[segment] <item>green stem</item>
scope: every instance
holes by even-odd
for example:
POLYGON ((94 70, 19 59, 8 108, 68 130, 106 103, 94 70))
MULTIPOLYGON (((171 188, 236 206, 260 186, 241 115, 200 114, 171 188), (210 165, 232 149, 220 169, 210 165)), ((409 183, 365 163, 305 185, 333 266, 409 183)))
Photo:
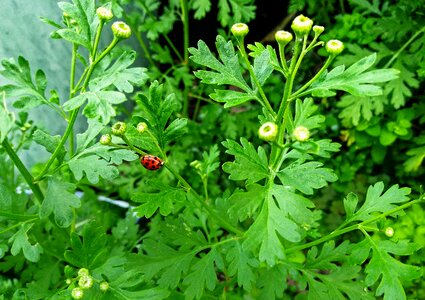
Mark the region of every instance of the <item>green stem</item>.
POLYGON ((232 233, 242 236, 244 232, 236 227, 229 223, 218 214, 205 203, 205 202, 199 195, 190 185, 186 180, 182 177, 171 167, 167 164, 165 164, 165 166, 177 179, 186 189, 188 192, 192 193, 192 194, 202 207, 206 209, 206 210, 213 218, 217 220, 221 227, 232 233))
POLYGON ((184 63, 187 64, 189 59, 189 55, 188 51, 189 45, 189 17, 188 12, 189 10, 188 5, 188 1, 186 0, 180 0, 182 13, 183 23, 183 31, 184 35, 183 38, 184 38, 183 42, 184 63))
POLYGON ((151 54, 147 47, 147 46, 140 32, 136 30, 134 30, 135 32, 134 31, 137 41, 138 39, 139 44, 141 47, 144 53, 144 56, 148 59, 150 66, 155 67, 156 67, 155 62, 154 62, 151 54))
POLYGON ((36 218, 28 219, 28 220, 21 222, 15 224, 4 229, 0 231, 0 234, 3 234, 15 228, 22 226, 24 224, 34 222, 38 220, 39 219, 38 217, 36 218))
POLYGON ((271 115, 275 117, 277 115, 276 114, 270 104, 264 92, 262 87, 257 78, 251 65, 247 54, 245 48, 243 38, 242 40, 238 40, 238 47, 245 62, 247 66, 250 75, 253 81, 259 92, 262 101, 261 102, 266 109, 268 110, 271 115))
POLYGON ((316 75, 299 89, 291 95, 289 99, 287 100, 291 101, 294 99, 305 90, 315 81, 319 78, 328 67, 336 56, 332 55, 328 57, 325 63, 316 75))
POLYGON ((286 60, 285 53, 285 46, 281 45, 281 43, 278 43, 279 51, 279 55, 281 64, 284 72, 284 75, 287 79, 289 71, 286 60))
POLYGON ((286 250, 286 254, 294 252, 315 246, 337 237, 343 234, 347 233, 351 231, 360 229, 366 225, 377 221, 383 218, 393 214, 399 211, 407 208, 413 205, 424 201, 422 198, 420 199, 414 200, 397 207, 370 219, 354 225, 336 230, 325 236, 321 238, 311 242, 293 247, 286 250))
POLYGON ((3 139, 2 145, 5 150, 21 174, 32 191, 35 197, 34 199, 36 204, 40 206, 44 198, 44 196, 40 188, 37 184, 34 183, 34 179, 33 177, 25 166, 20 159, 9 143, 7 139, 3 139))
POLYGON ((407 46, 411 44, 419 35, 425 31, 425 26, 419 30, 403 45, 393 56, 385 65, 383 68, 387 68, 392 65, 392 64, 397 57, 405 50, 407 46))
MULTIPOLYGON (((76 58, 77 48, 78 50, 78 45, 74 43, 72 49, 71 65, 70 78, 70 84, 69 99, 73 98, 74 94, 75 80, 76 58)), ((70 134, 70 138, 69 149, 70 156, 72 156, 74 151, 74 138, 73 129, 70 134)))
POLYGON ((94 61, 96 58, 97 50, 100 39, 101 33, 104 23, 103 19, 102 21, 101 19, 97 29, 95 38, 94 43, 92 50, 91 57, 90 55, 91 61, 94 61))

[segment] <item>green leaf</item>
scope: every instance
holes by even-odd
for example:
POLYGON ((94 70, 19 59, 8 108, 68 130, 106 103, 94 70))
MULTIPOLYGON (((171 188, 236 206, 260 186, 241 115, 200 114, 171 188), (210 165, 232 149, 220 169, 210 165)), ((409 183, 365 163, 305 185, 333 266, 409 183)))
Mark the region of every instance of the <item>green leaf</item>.
POLYGON ((237 279, 238 285, 244 288, 245 290, 250 291, 252 287, 252 284, 256 282, 256 277, 253 268, 259 267, 259 263, 257 259, 249 252, 244 251, 241 246, 239 242, 233 242, 231 248, 227 251, 226 260, 229 262, 228 273, 229 276, 233 276, 237 274, 237 279))
POLYGON ((375 53, 356 62, 346 70, 344 66, 338 66, 322 77, 317 81, 313 83, 311 87, 301 94, 303 95, 310 94, 317 97, 327 97, 335 95, 335 90, 340 90, 345 91, 355 96, 374 96, 383 95, 382 87, 373 84, 376 83, 386 82, 397 78, 399 71, 395 69, 384 69, 374 70, 366 72, 374 63, 376 59, 376 53, 375 53))
POLYGON ((235 52, 234 47, 231 41, 226 42, 226 40, 221 36, 217 36, 216 45, 221 62, 212 54, 206 43, 201 40, 198 43, 198 49, 194 48, 190 48, 189 51, 192 55, 191 60, 198 64, 212 69, 213 71, 200 70, 195 72, 195 76, 201 79, 201 83, 222 85, 224 84, 236 86, 248 93, 253 92, 243 77, 239 63, 238 56, 235 52))
POLYGON ((204 293, 204 289, 206 288, 211 291, 214 289, 217 283, 216 267, 219 268, 223 268, 223 262, 220 254, 214 246, 210 251, 193 265, 190 272, 186 276, 183 282, 183 284, 187 286, 187 288, 184 293, 185 293, 186 299, 200 299, 204 293))
POLYGON ((108 180, 112 180, 118 176, 119 172, 115 165, 120 164, 124 161, 132 161, 138 159, 138 156, 133 151, 122 149, 116 149, 102 145, 96 144, 73 157, 68 163, 68 164, 76 179, 80 180, 83 176, 85 172, 88 180, 92 183, 97 183, 100 177, 108 180))
POLYGON ((299 99, 296 100, 295 112, 294 127, 300 126, 304 126, 310 130, 320 127, 325 120, 325 116, 321 115, 314 115, 318 108, 318 106, 314 104, 313 98, 306 98, 303 102, 299 99))
POLYGON ((301 164, 294 163, 286 167, 278 172, 277 175, 282 183, 283 185, 287 185, 292 187, 296 189, 305 194, 309 195, 313 194, 313 189, 318 189, 323 187, 327 185, 327 182, 335 182, 338 178, 332 169, 326 168, 322 168, 323 164, 319 162, 314 161, 301 164))
POLYGON ((160 287, 175 289, 181 281, 183 274, 187 273, 195 256, 198 251, 194 250, 190 251, 182 249, 178 251, 162 243, 154 241, 151 239, 145 239, 143 242, 143 249, 149 255, 145 255, 138 257, 136 263, 140 266, 143 273, 148 280, 157 275, 159 279, 158 282, 160 287))
POLYGON ((403 163, 404 169, 407 172, 412 172, 417 171, 422 164, 423 161, 425 157, 425 145, 421 147, 409 149, 406 153, 406 154, 411 157, 409 158, 403 163))
POLYGON ((217 17, 220 22, 221 26, 224 27, 240 22, 246 23, 254 18, 255 14, 256 6, 254 5, 252 0, 218 0, 218 7, 219 9, 217 17))
POLYGON ((358 198, 356 194, 352 193, 349 193, 344 199, 344 207, 346 214, 347 218, 351 218, 353 215, 357 207, 358 202, 358 198))
POLYGON ((103 228, 99 226, 93 221, 85 224, 81 236, 74 232, 71 235, 71 249, 66 251, 64 255, 68 263, 76 267, 82 268, 93 269, 102 265, 106 260, 109 254, 109 249, 106 247, 107 243, 107 237, 103 228))
POLYGON ((229 214, 231 217, 235 217, 242 222, 248 218, 253 217, 261 206, 266 193, 267 192, 265 187, 257 184, 250 184, 246 186, 247 191, 236 191, 230 196, 228 200, 231 206, 229 210, 229 214))
POLYGON ((42 248, 38 243, 32 245, 29 240, 28 232, 34 224, 27 223, 22 225, 20 229, 9 239, 9 243, 13 243, 11 249, 11 254, 14 256, 18 255, 22 249, 23 255, 24 253, 25 258, 31 262, 38 262, 40 258, 40 254, 44 252, 42 248))
POLYGON ((56 224, 60 227, 66 228, 72 223, 74 215, 74 208, 78 208, 80 205, 80 200, 74 193, 76 186, 73 184, 65 182, 54 177, 49 177, 47 191, 40 210, 40 218, 47 218, 52 212, 54 215, 56 224))
POLYGON ((88 0, 72 0, 73 3, 65 2, 58 2, 58 6, 62 9, 63 12, 68 14, 78 25, 81 31, 80 36, 89 43, 82 46, 86 47, 91 52, 91 43, 94 36, 94 32, 96 29, 97 25, 94 21, 94 17, 96 16, 95 9, 95 2, 88 0))
POLYGON ((17 64, 13 59, 7 60, 5 59, 0 62, 5 69, 0 71, 0 75, 16 84, 11 84, 0 86, 0 93, 5 92, 7 97, 17 98, 13 105, 18 108, 27 110, 29 109, 44 104, 50 104, 57 108, 57 106, 50 102, 45 98, 44 91, 46 83, 44 74, 41 70, 37 70, 36 74, 36 83, 33 82, 29 63, 26 59, 19 55, 17 64))
POLYGON ((232 180, 246 180, 246 184, 254 183, 269 176, 267 156, 264 149, 261 147, 256 151, 253 145, 244 138, 240 138, 241 145, 229 139, 222 143, 227 149, 226 153, 236 156, 234 162, 226 162, 222 167, 224 171, 230 174, 229 178, 232 180))
POLYGON ((168 143, 175 140, 185 134, 186 134, 188 130, 187 125, 187 119, 174 119, 168 126, 164 132, 163 137, 164 143, 166 142, 168 143))
POLYGON ((397 204, 405 202, 409 200, 410 188, 401 188, 397 185, 392 186, 383 194, 384 186, 383 182, 379 182, 372 186, 369 187, 366 195, 366 199, 362 206, 354 213, 351 217, 347 218, 347 223, 352 222, 357 220, 364 221, 372 218, 373 214, 377 212, 384 213, 388 211, 397 207, 397 204))
MULTIPOLYGON (((270 53, 268 49, 264 49, 259 56, 255 57, 253 67, 254 73, 260 84, 260 85, 264 85, 264 84, 273 71, 273 67, 270 62, 270 53)), ((251 82, 253 81, 251 78, 251 82)))
POLYGON ((13 128, 15 119, 14 114, 8 111, 6 105, 5 92, 1 93, 2 100, 0 106, 0 144, 6 139, 8 134, 11 130, 13 128))
MULTIPOLYGON (((372 248, 372 256, 365 270, 366 274, 365 282, 367 286, 372 286, 379 282, 379 284, 376 290, 376 296, 384 296, 383 299, 406 299, 403 283, 419 278, 422 274, 420 267, 405 264, 389 254, 400 255, 411 255, 419 248, 417 244, 411 243, 407 244, 406 241, 401 241, 397 243, 388 240, 380 241, 372 240, 368 235, 366 239, 360 243, 355 251, 361 247, 361 251, 368 254, 372 248)), ((352 254, 356 257, 356 252, 352 254)))
POLYGON ((204 18, 206 14, 210 11, 211 7, 211 1, 209 0, 195 0, 190 2, 191 8, 191 9, 195 10, 194 17, 194 18, 199 20, 200 19, 204 18))
POLYGON ((186 198, 186 193, 182 189, 174 188, 166 186, 161 186, 161 188, 158 192, 152 193, 146 193, 144 192, 133 194, 131 198, 133 201, 143 204, 133 209, 139 217, 145 216, 143 217, 150 218, 158 209, 161 215, 166 216, 174 211, 174 203, 182 203, 186 198))
POLYGON ((210 96, 214 101, 225 103, 223 108, 227 108, 236 106, 251 100, 256 100, 256 98, 249 94, 232 90, 220 90, 216 89, 214 93, 210 94, 210 96))
POLYGON ((74 44, 77 44, 89 49, 91 48, 90 41, 82 34, 77 33, 75 30, 66 28, 67 29, 60 29, 55 32, 64 39, 74 44))
POLYGON ((126 51, 121 54, 114 63, 113 65, 108 68, 96 68, 96 72, 94 73, 89 85, 91 91, 101 91, 112 85, 116 87, 121 92, 132 93, 134 89, 133 86, 141 86, 147 81, 148 77, 146 68, 129 68, 130 65, 133 64, 136 58, 136 53, 133 51, 126 51))
MULTIPOLYGON (((33 140, 40 145, 42 145, 49 153, 53 153, 56 149, 56 148, 59 144, 61 139, 61 136, 57 135, 56 136, 52 136, 40 129, 38 129, 34 132, 33 136, 33 140)), ((58 154, 57 158, 60 163, 62 161, 66 153, 66 150, 64 146, 62 146, 58 153, 58 154)))
POLYGON ((104 128, 104 125, 101 123, 96 119, 89 119, 87 120, 88 126, 87 130, 83 133, 77 134, 76 140, 77 142, 77 146, 76 153, 78 153, 82 151, 88 147, 91 142, 95 139, 104 128))
POLYGON ((91 92, 86 92, 68 100, 63 106, 65 111, 71 111, 83 105, 87 99, 88 102, 83 111, 83 113, 88 119, 94 118, 98 119, 102 124, 107 124, 111 121, 109 120, 116 115, 115 110, 112 104, 118 104, 126 101, 126 97, 123 93, 114 91, 97 91, 93 92, 89 91, 91 92))
POLYGON ((246 233, 246 239, 243 243, 244 249, 257 249, 259 246, 259 260, 267 262, 268 266, 274 266, 277 260, 285 258, 284 248, 279 237, 281 237, 291 242, 299 242, 305 234, 306 229, 313 227, 317 218, 309 208, 315 207, 310 200, 291 192, 279 185, 273 185, 268 191, 260 213, 246 233))
POLYGON ((361 97, 349 95, 341 97, 341 101, 337 102, 337 107, 343 108, 342 109, 338 116, 342 119, 344 124, 358 126, 361 120, 369 121, 374 115, 378 115, 384 111, 384 106, 387 102, 387 97, 383 96, 373 97, 361 97))

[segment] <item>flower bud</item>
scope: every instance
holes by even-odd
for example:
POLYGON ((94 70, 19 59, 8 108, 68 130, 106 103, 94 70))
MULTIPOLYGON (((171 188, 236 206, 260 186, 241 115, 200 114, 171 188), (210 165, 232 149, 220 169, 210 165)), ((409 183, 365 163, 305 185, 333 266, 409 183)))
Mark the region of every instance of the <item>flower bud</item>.
POLYGON ((294 129, 293 133, 293 137, 298 141, 303 142, 309 139, 310 135, 310 131, 306 127, 302 126, 298 126, 294 129))
POLYGON ((337 40, 329 40, 326 44, 325 48, 329 55, 337 55, 341 53, 344 49, 344 45, 341 41, 337 40))
POLYGON ((196 169, 200 169, 201 167, 201 163, 197 160, 195 160, 191 162, 190 165, 192 167, 196 169))
POLYGON ((99 7, 98 9, 97 7, 96 13, 98 17, 101 21, 107 22, 113 18, 113 14, 111 10, 111 9, 104 7, 99 7))
POLYGON ((278 127, 275 123, 271 122, 266 122, 260 127, 258 132, 260 139, 271 142, 275 140, 278 133, 278 127))
POLYGON ((88 275, 89 276, 84 275, 86 276, 81 276, 78 282, 79 287, 81 287, 83 289, 88 289, 92 287, 94 282, 92 277, 88 275))
POLYGON ((391 227, 387 227, 384 232, 386 233, 384 234, 388 237, 393 237, 394 233, 394 229, 391 227))
POLYGON ((110 134, 106 134, 102 135, 99 142, 101 143, 99 144, 105 145, 109 145, 111 142, 112 138, 110 134))
POLYGON ((79 269, 78 274, 79 277, 86 276, 90 275, 89 274, 89 273, 88 269, 84 268, 80 268, 82 269, 79 269))
POLYGON ((65 282, 67 285, 70 285, 72 282, 73 281, 69 278, 67 278, 65 282))
POLYGON ((106 292, 109 288, 109 283, 105 281, 104 281, 100 283, 99 287, 101 291, 106 292))
POLYGON ((145 122, 139 122, 137 125, 136 131, 137 130, 140 134, 141 132, 141 134, 145 132, 148 126, 147 125, 145 122))
POLYGON ((282 30, 280 30, 275 33, 275 37, 276 41, 280 44, 285 45, 292 41, 293 37, 293 36, 290 32, 282 30))
POLYGON ((249 30, 248 26, 246 24, 242 23, 236 23, 231 27, 231 31, 233 35, 237 38, 243 38, 248 34, 249 30))
POLYGON ((313 25, 313 21, 309 18, 302 15, 298 15, 293 21, 291 27, 296 34, 298 36, 302 36, 307 35, 310 31, 313 25))
POLYGON ((118 136, 123 136, 125 134, 126 130, 126 124, 122 122, 118 122, 114 124, 111 129, 113 135, 118 136))
POLYGON ((74 288, 73 290, 72 288, 71 295, 73 299, 81 299, 84 295, 84 293, 82 289, 80 288, 74 288))
POLYGON ((129 26, 125 23, 121 21, 116 21, 118 22, 114 22, 111 27, 112 29, 112 31, 115 37, 119 39, 126 39, 130 37, 131 35, 131 30, 129 26))
POLYGON ((324 31, 325 28, 322 26, 314 25, 313 27, 313 31, 317 37, 319 35, 324 31))

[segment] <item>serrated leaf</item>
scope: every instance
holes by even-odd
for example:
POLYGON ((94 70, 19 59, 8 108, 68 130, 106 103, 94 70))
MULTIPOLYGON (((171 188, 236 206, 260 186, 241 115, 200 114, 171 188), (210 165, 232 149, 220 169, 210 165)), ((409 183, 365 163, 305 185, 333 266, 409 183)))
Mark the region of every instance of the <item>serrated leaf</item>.
POLYGON ((91 91, 100 91, 112 85, 116 87, 121 92, 130 93, 134 90, 133 86, 140 86, 147 81, 148 77, 146 68, 129 68, 130 65, 133 64, 136 58, 136 53, 133 51, 127 51, 122 53, 110 67, 105 69, 97 70, 90 82, 89 86, 91 91))
POLYGON ((222 27, 240 22, 247 22, 255 17, 256 6, 252 4, 252 1, 248 0, 218 0, 218 13, 217 17, 222 27))
POLYGON ((130 150, 120 149, 119 150, 98 144, 97 144, 74 156, 68 163, 68 164, 76 179, 79 180, 86 174, 88 180, 92 183, 97 183, 100 177, 108 180, 112 180, 118 176, 119 172, 115 165, 116 164, 121 164, 124 160, 128 161, 132 161, 138 158, 136 154, 130 150))
POLYGON ((55 32, 64 39, 74 44, 77 44, 82 46, 88 49, 91 47, 90 42, 84 35, 78 33, 74 30, 65 28, 67 29, 60 29, 55 32))
MULTIPOLYGON (((403 283, 420 277, 422 274, 420 267, 405 264, 399 260, 391 256, 390 253, 398 254, 397 248, 399 248, 398 244, 389 241, 385 241, 384 246, 379 242, 373 241, 368 236, 367 243, 362 246, 373 250, 371 258, 365 270, 366 274, 365 282, 368 286, 372 286, 380 279, 379 284, 376 290, 376 296, 385 296, 382 298, 386 300, 393 299, 406 299, 406 295, 403 287, 403 283), (388 244, 392 244, 390 248, 388 244)), ((401 252, 405 254, 411 254, 419 248, 416 244, 411 243, 409 246, 409 252, 403 251, 401 252)), ((402 242, 401 247, 405 248, 407 246, 402 242)))
POLYGON ((220 90, 216 89, 215 88, 214 93, 210 94, 210 97, 214 100, 218 102, 225 103, 223 108, 227 108, 236 106, 251 100, 256 100, 256 98, 249 94, 232 90, 220 90))
POLYGON ((172 121, 168 126, 164 132, 163 137, 163 139, 164 143, 168 143, 175 140, 188 132, 187 123, 187 119, 183 119, 179 118, 172 121))
POLYGON ((82 268, 93 269, 102 265, 106 260, 108 256, 108 248, 106 247, 107 241, 107 237, 103 228, 93 221, 85 224, 81 236, 74 232, 71 235, 71 249, 66 251, 64 255, 68 263, 74 266, 82 268))
POLYGON ((263 147, 258 147, 258 152, 255 150, 253 145, 244 138, 240 139, 241 144, 236 143, 235 141, 229 140, 222 143, 227 149, 226 153, 236 156, 234 162, 226 162, 223 166, 224 171, 230 174, 229 178, 232 180, 246 180, 246 184, 254 183, 269 176, 267 156, 263 147))
POLYGON ((346 214, 347 218, 351 218, 351 217, 354 213, 357 207, 358 202, 358 198, 356 194, 352 193, 349 193, 344 199, 343 204, 344 202, 344 207, 346 214))
POLYGON ((66 228, 72 223, 74 215, 74 209, 80 207, 80 200, 74 193, 76 186, 73 184, 62 181, 54 177, 49 177, 47 191, 40 210, 40 218, 46 218, 52 213, 54 214, 54 218, 56 223, 59 227, 66 228))
POLYGON ((296 189, 305 194, 309 195, 313 194, 313 189, 318 189, 323 187, 327 185, 327 182, 335 182, 338 178, 332 169, 326 168, 322 168, 323 164, 319 162, 307 162, 302 164, 297 164, 295 163, 286 167, 278 172, 277 175, 283 185, 291 186, 296 189))
POLYGON ((26 259, 32 262, 38 262, 40 258, 40 254, 43 253, 42 247, 37 243, 33 245, 30 243, 29 238, 27 233, 31 229, 34 224, 27 223, 22 225, 22 227, 9 239, 9 243, 12 243, 11 252, 12 255, 15 256, 19 254, 22 251, 26 259))
POLYGON ((174 203, 183 202, 186 198, 186 193, 180 189, 163 186, 162 189, 157 192, 153 193, 136 193, 132 195, 131 199, 136 202, 143 203, 132 210, 136 212, 139 217, 143 217, 149 218, 158 210, 161 215, 166 216, 173 212, 174 208, 174 203))
POLYGON ((183 284, 187 286, 187 288, 184 293, 187 299, 199 299, 202 297, 205 288, 211 291, 214 289, 217 283, 216 266, 221 269, 223 266, 223 262, 220 254, 214 246, 208 253, 195 263, 188 274, 184 279, 183 284))
POLYGON ((260 85, 264 85, 264 84, 273 71, 273 67, 270 62, 270 53, 268 49, 264 49, 259 56, 255 57, 254 61, 253 68, 254 73, 260 84, 260 85))
POLYGON ((82 151, 88 147, 91 142, 95 139, 104 128, 104 125, 101 123, 96 119, 89 119, 87 120, 88 126, 87 130, 83 133, 77 134, 76 140, 77 142, 77 146, 76 153, 78 153, 82 151))
POLYGON ((211 1, 209 0, 195 0, 190 2, 191 6, 191 7, 194 11, 195 9, 194 18, 199 20, 200 19, 204 18, 206 14, 210 11, 211 7, 211 1))
POLYGON ((296 100, 295 113, 294 123, 294 127, 303 126, 310 130, 320 127, 325 120, 325 116, 316 114, 318 115, 313 114, 317 111, 318 107, 314 102, 312 98, 306 98, 303 102, 299 99, 296 100))
POLYGON ((374 115, 378 115, 384 111, 384 106, 387 102, 387 97, 361 97, 349 95, 345 95, 341 99, 337 104, 338 107, 342 108, 341 112, 339 113, 339 117, 342 119, 344 124, 357 126, 361 120, 369 121, 374 115))
MULTIPOLYGON (((33 140, 38 144, 43 146, 49 153, 53 153, 56 149, 56 148, 59 144, 61 139, 61 136, 57 135, 56 136, 52 136, 40 129, 38 129, 34 132, 33 136, 33 140)), ((58 161, 62 161, 66 153, 65 147, 63 146, 62 146, 59 151, 57 157, 58 161)))
POLYGON ((273 185, 268 191, 260 213, 253 224, 246 233, 246 239, 242 244, 244 248, 253 250, 259 248, 259 260, 267 262, 269 266, 275 265, 277 259, 285 259, 284 248, 281 242, 280 237, 292 242, 299 242, 305 233, 305 228, 311 228, 315 223, 316 218, 310 208, 314 206, 312 202, 301 196, 293 193, 287 190, 282 186, 278 185, 273 185))
POLYGON ((366 199, 362 206, 354 213, 352 217, 347 218, 347 223, 357 220, 364 221, 370 219, 372 216, 372 214, 377 212, 382 213, 386 212, 397 207, 397 204, 405 202, 409 200, 410 188, 401 188, 397 185, 392 186, 383 194, 384 186, 383 182, 379 182, 372 186, 369 187, 366 195, 366 199))
POLYGON ((126 97, 123 93, 114 91, 99 91, 93 92, 89 91, 91 92, 86 92, 68 100, 63 106, 65 111, 70 111, 80 107, 84 104, 87 99, 87 104, 83 110, 83 114, 89 119, 94 118, 98 119, 102 124, 107 124, 111 121, 109 120, 116 115, 115 110, 112 104, 118 104, 126 101, 126 97))
POLYGON ((265 187, 257 184, 250 184, 246 186, 247 191, 236 191, 230 196, 228 200, 230 204, 229 214, 231 217, 235 217, 241 221, 241 222, 253 216, 261 206, 265 197, 266 189, 265 187))
POLYGON ((319 97, 324 96, 328 97, 334 95, 336 90, 340 90, 345 91, 355 96, 374 96, 383 95, 382 87, 373 84, 390 81, 398 77, 399 71, 395 69, 384 69, 374 70, 366 72, 374 63, 376 59, 376 53, 375 53, 356 62, 346 70, 343 66, 336 67, 317 81, 313 83, 311 87, 301 94, 303 95, 310 94, 319 97))
POLYGON ((237 279, 238 285, 244 288, 245 290, 250 291, 252 287, 252 284, 256 282, 256 277, 253 268, 259 267, 259 261, 249 252, 244 251, 239 242, 234 242, 232 246, 228 251, 225 259, 229 262, 228 273, 229 276, 233 276, 237 274, 237 279))
POLYGON ((404 169, 407 172, 412 172, 417 171, 422 164, 423 161, 425 157, 425 146, 410 149, 405 153, 410 157, 403 163, 404 169))

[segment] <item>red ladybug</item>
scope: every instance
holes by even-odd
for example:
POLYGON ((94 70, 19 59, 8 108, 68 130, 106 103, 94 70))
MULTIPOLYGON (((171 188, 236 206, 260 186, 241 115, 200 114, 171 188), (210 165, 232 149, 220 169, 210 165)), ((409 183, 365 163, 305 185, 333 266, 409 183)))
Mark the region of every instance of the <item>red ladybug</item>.
POLYGON ((156 170, 160 169, 163 165, 164 163, 161 159, 156 156, 150 155, 146 155, 140 158, 141 165, 142 164, 146 169, 151 170, 156 170))

